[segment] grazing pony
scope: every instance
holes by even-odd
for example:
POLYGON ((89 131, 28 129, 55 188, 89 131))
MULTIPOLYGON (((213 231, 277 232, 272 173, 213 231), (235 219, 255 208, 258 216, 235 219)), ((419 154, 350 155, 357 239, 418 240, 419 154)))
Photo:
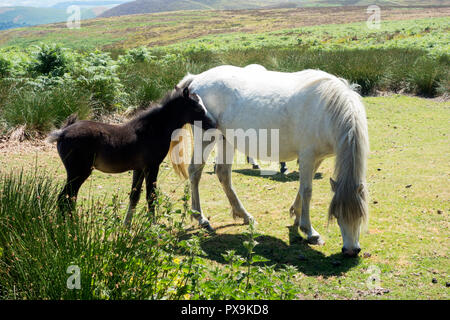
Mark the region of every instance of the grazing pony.
MULTIPOLYGON (((113 125, 90 121, 77 121, 76 116, 71 116, 64 127, 51 133, 48 138, 48 142, 57 142, 57 150, 67 172, 67 181, 59 196, 58 202, 62 212, 73 209, 76 197, 81 186, 90 175, 94 168, 107 173, 121 173, 126 171, 133 170, 133 176, 129 207, 124 223, 129 227, 132 217, 140 196, 143 180, 146 181, 147 198, 149 210, 153 210, 154 193, 159 167, 171 148, 176 144, 182 145, 188 141, 172 141, 173 132, 195 121, 201 121, 204 131, 216 127, 216 121, 209 115, 200 98, 195 94, 190 94, 189 88, 183 90, 175 89, 162 100, 161 104, 144 111, 131 120, 121 125, 113 125)), ((171 158, 174 164, 179 160, 175 160, 171 158)))
MULTIPOLYGON (((264 67, 254 65, 244 68, 229 66, 220 66, 196 75, 188 74, 177 86, 181 88, 188 88, 202 98, 207 109, 217 121, 218 129, 224 142, 218 147, 219 157, 233 159, 235 148, 249 156, 264 160, 273 160, 261 153, 261 136, 257 136, 258 141, 256 154, 250 154, 248 146, 235 146, 236 132, 264 129, 268 132, 274 129, 279 133, 278 150, 278 161, 283 162, 299 159, 300 188, 289 212, 296 217, 294 225, 299 227, 307 236, 307 240, 312 244, 323 244, 321 237, 311 224, 309 211, 312 192, 312 182, 315 172, 326 157, 336 155, 334 178, 330 180, 334 194, 329 209, 329 218, 336 218, 341 231, 343 242, 342 252, 348 256, 356 256, 360 251, 359 239, 361 227, 367 221, 368 213, 366 178, 366 165, 369 148, 368 131, 365 110, 360 97, 345 80, 318 70, 305 70, 300 72, 290 73, 268 71, 264 67)), ((232 160, 217 165, 216 172, 231 205, 233 217, 242 217, 245 224, 254 219, 247 211, 239 199, 232 185, 231 174, 232 160)), ((201 225, 210 229, 210 225, 201 210, 198 186, 206 158, 202 163, 195 163, 192 159, 189 167, 192 195, 192 209, 198 212, 195 216, 201 225)), ((195 141, 199 139, 194 136, 194 145, 201 144, 205 150, 205 141, 195 141)), ((271 142, 264 146, 271 153, 271 142)), ((206 141, 209 147, 212 142, 206 141)))

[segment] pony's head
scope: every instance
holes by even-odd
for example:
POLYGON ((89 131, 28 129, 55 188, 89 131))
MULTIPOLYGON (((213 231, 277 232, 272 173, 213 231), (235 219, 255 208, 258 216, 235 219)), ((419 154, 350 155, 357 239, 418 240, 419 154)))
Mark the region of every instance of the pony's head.
POLYGON ((177 97, 176 111, 183 124, 182 128, 174 131, 172 137, 169 152, 169 157, 176 173, 181 177, 187 179, 188 175, 186 167, 190 160, 189 157, 189 147, 192 143, 192 132, 191 125, 195 124, 200 125, 203 130, 213 129, 217 128, 217 122, 208 112, 202 101, 201 97, 194 93, 190 93, 189 88, 180 89, 179 87, 175 87, 174 93, 177 97))
POLYGON ((361 250, 359 240, 361 229, 366 225, 368 216, 367 199, 367 191, 365 186, 363 183, 356 185, 346 183, 349 181, 335 181, 331 178, 330 181, 331 187, 334 194, 329 210, 329 218, 336 218, 338 225, 339 225, 343 241, 342 253, 346 256, 353 257, 357 256, 361 250))

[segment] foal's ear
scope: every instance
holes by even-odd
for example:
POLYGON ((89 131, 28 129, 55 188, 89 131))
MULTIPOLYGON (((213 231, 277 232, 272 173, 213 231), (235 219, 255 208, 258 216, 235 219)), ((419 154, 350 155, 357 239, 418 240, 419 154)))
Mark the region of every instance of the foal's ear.
POLYGON ((337 186, 336 180, 335 182, 332 178, 330 178, 330 182, 331 188, 333 192, 336 192, 337 186))
POLYGON ((184 98, 189 98, 190 92, 189 93, 189 88, 186 87, 183 91, 183 94, 184 98))

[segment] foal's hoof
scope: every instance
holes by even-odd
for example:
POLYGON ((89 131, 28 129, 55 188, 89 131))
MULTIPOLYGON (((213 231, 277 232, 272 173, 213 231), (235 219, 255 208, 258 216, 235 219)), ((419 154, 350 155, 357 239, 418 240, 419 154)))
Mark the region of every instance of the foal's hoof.
POLYGON ((321 237, 319 236, 321 235, 315 235, 307 238, 307 242, 312 245, 321 245, 319 246, 325 245, 325 243, 321 237))

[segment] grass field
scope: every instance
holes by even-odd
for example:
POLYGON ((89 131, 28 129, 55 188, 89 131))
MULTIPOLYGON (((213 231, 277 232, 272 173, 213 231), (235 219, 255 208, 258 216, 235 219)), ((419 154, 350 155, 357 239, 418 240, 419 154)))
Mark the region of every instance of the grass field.
POLYGON ((195 39, 195 44, 209 44, 214 39, 226 48, 231 45, 246 46, 251 45, 255 46, 297 44, 298 39, 305 41, 311 39, 327 45, 333 44, 342 45, 350 44, 359 45, 359 41, 351 40, 356 36, 360 38, 370 34, 369 39, 380 37, 379 42, 387 42, 391 43, 408 41, 413 42, 436 36, 438 42, 448 43, 448 19, 437 20, 440 26, 438 31, 432 20, 404 21, 408 20, 446 17, 450 16, 450 7, 428 8, 398 8, 386 7, 381 10, 381 30, 369 30, 365 25, 368 15, 365 7, 333 7, 324 8, 220 11, 186 11, 126 16, 83 21, 80 29, 67 29, 65 23, 38 26, 33 28, 22 28, 0 32, 0 47, 15 46, 23 48, 42 42, 51 43, 60 43, 66 47, 79 49, 108 48, 114 50, 139 46, 160 47, 173 44, 184 46, 188 45, 190 40, 195 39), (313 27, 324 24, 331 25, 318 28, 313 27), (389 21, 403 21, 396 24, 389 21), (350 23, 357 23, 353 25, 345 26, 350 23))
MULTIPOLYGON (((368 230, 361 239, 362 253, 358 259, 345 259, 340 255, 341 239, 339 229, 334 222, 327 226, 327 211, 331 196, 328 180, 332 173, 333 159, 326 160, 319 170, 322 175, 314 180, 311 213, 313 225, 326 241, 324 246, 310 246, 292 229, 293 219, 289 217, 289 208, 298 189, 298 178, 295 161, 287 164, 293 172, 286 176, 263 177, 245 165, 234 166, 233 177, 235 189, 249 212, 257 219, 260 235, 257 239, 256 253, 268 259, 268 264, 297 266, 299 272, 291 279, 299 293, 297 298, 316 299, 449 299, 449 250, 448 241, 450 234, 448 179, 450 170, 449 133, 450 106, 448 102, 397 95, 363 98, 367 110, 371 149, 367 178, 370 194, 370 221, 368 230), (368 278, 379 271, 380 288, 371 289, 367 285, 368 278)), ((249 228, 232 219, 227 200, 209 163, 205 169, 200 187, 203 208, 218 233, 205 239, 200 244, 211 267, 223 268, 225 263, 222 255, 229 249, 245 254, 243 233, 249 228)), ((65 172, 54 147, 39 143, 35 146, 3 142, 0 146, 0 169, 1 173, 37 170, 63 183, 65 172)), ((107 175, 96 171, 82 188, 79 197, 81 203, 92 197, 108 203, 118 194, 120 202, 120 213, 125 214, 131 174, 107 175)), ((176 202, 176 206, 181 207, 180 199, 185 185, 175 176, 169 164, 165 162, 160 169, 159 185, 164 193, 176 202)), ((145 207, 142 199, 139 207, 145 207)), ((195 227, 190 233, 197 233, 195 227)))

